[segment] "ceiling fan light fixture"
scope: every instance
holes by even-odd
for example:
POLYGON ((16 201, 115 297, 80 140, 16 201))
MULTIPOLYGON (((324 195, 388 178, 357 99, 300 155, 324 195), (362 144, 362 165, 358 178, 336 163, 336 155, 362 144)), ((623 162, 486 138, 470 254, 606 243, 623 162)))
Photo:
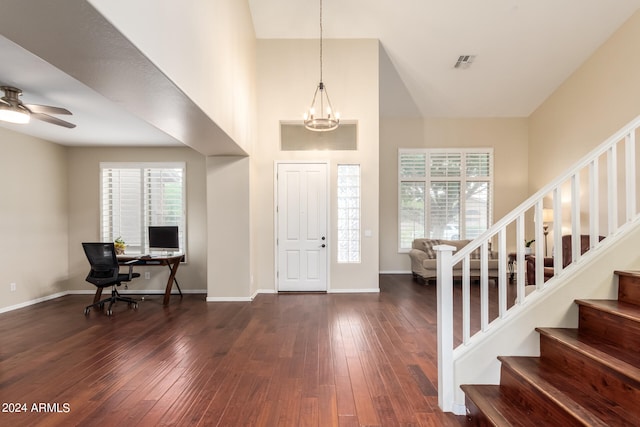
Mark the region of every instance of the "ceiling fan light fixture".
POLYGON ((322 36, 323 32, 322 21, 322 0, 320 0, 320 81, 315 90, 311 104, 304 116, 304 124, 305 128, 311 131, 318 132, 332 131, 339 126, 340 117, 339 113, 335 113, 330 101, 327 89, 322 79, 323 51, 322 36))
POLYGON ((27 124, 30 120, 30 113, 21 109, 12 108, 11 106, 0 104, 0 121, 3 121, 16 124, 27 124))

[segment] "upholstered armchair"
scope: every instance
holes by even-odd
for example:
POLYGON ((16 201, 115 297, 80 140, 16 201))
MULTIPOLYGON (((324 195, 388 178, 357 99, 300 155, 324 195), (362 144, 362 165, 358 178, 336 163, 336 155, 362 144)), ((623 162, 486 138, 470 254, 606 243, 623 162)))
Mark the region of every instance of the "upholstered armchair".
MULTIPOLYGON (((562 264, 563 268, 567 267, 572 261, 572 235, 562 235, 562 264)), ((536 264, 536 257, 530 254, 527 258, 527 284, 531 285, 535 285, 536 264)), ((544 265, 543 270, 545 282, 554 275, 554 258, 550 257, 543 258, 544 265)), ((583 254, 589 249, 590 243, 590 235, 580 235, 581 254, 583 254)), ((599 236, 599 240, 603 240, 605 236, 599 236)))

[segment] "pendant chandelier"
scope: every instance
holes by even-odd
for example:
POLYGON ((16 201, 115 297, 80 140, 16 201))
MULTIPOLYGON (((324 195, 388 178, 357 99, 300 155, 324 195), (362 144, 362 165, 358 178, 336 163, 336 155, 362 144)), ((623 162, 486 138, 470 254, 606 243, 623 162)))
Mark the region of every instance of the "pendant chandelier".
POLYGON ((335 130, 339 124, 339 113, 335 113, 331 104, 326 86, 323 82, 322 66, 323 64, 323 47, 322 38, 323 34, 322 19, 322 0, 320 0, 320 81, 314 93, 312 101, 308 111, 304 115, 304 124, 306 129, 318 132, 335 130))

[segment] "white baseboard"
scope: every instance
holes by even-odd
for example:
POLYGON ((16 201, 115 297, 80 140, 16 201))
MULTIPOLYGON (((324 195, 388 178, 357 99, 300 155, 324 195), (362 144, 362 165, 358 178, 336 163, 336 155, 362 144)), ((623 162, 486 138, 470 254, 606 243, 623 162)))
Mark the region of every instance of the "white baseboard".
MULTIPOLYGON (((8 307, 0 308, 0 314, 26 307, 43 302, 68 295, 94 295, 96 290, 87 289, 85 290, 71 290, 57 293, 47 296, 31 300, 8 307)), ((271 289, 259 289, 251 297, 207 297, 206 302, 252 302, 258 294, 274 294, 278 291, 271 289)), ((121 290, 123 294, 140 295, 164 295, 164 289, 148 289, 144 290, 136 289, 121 290)), ((329 289, 326 293, 380 293, 380 288, 366 288, 364 289, 329 289)), ((206 294, 208 290, 199 290, 182 290, 183 294, 206 294)), ((172 295, 179 294, 174 291, 172 295)))
POLYGON ((381 289, 377 288, 367 288, 363 289, 330 289, 326 292, 328 293, 379 293, 381 289))
POLYGON ((251 297, 252 302, 258 294, 276 294, 277 292, 276 290, 272 289, 258 289, 251 297))
MULTIPOLYGON (((138 295, 164 295, 165 291, 164 289, 147 289, 143 290, 135 289, 120 289, 119 292, 123 294, 138 295)), ((182 294, 206 294, 208 290, 199 290, 182 290, 182 294)), ((174 288, 171 293, 171 295, 179 295, 179 292, 174 288)))
MULTIPOLYGON (((142 290, 138 289, 125 289, 119 288, 119 293, 123 294, 132 295, 164 295, 165 291, 164 289, 146 289, 142 290)), ((96 290, 71 290, 64 293, 70 295, 82 295, 87 294, 94 295, 96 290)), ((188 289, 190 290, 182 290, 182 294, 206 294, 207 290, 188 289)), ((172 290, 172 295, 179 295, 179 292, 175 289, 172 290)), ((103 295, 107 295, 109 288, 105 288, 103 295)))
POLYGON ((383 271, 379 271, 379 274, 412 274, 412 271, 410 270, 387 270, 383 271))
POLYGON ((253 298, 251 297, 207 297, 206 300, 208 302, 251 302, 253 298))
POLYGON ((456 402, 453 403, 452 411, 455 415, 462 416, 460 415, 466 416, 467 414, 466 407, 464 404, 454 403, 456 402))
POLYGON ((33 305, 50 300, 64 296, 68 294, 68 292, 60 292, 51 295, 31 300, 8 307, 0 308, 0 314, 33 305))
MULTIPOLYGON (((0 308, 0 314, 19 309, 68 295, 95 295, 95 290, 88 289, 86 290, 70 290, 57 293, 43 297, 31 300, 8 307, 0 308)), ((164 295, 165 289, 153 290, 149 290, 129 289, 125 290, 121 289, 121 294, 142 295, 164 295)), ((183 294, 206 294, 207 290, 182 290, 183 294)), ((180 294, 174 291, 171 295, 178 295, 180 294)))

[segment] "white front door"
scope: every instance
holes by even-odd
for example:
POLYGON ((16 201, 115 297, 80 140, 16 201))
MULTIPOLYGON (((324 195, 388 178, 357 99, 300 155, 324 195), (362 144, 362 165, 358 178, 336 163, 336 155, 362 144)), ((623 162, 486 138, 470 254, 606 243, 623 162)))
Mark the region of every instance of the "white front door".
POLYGON ((327 291, 327 165, 320 163, 304 164, 279 164, 277 175, 277 222, 278 226, 277 237, 277 285, 279 291, 327 291))

